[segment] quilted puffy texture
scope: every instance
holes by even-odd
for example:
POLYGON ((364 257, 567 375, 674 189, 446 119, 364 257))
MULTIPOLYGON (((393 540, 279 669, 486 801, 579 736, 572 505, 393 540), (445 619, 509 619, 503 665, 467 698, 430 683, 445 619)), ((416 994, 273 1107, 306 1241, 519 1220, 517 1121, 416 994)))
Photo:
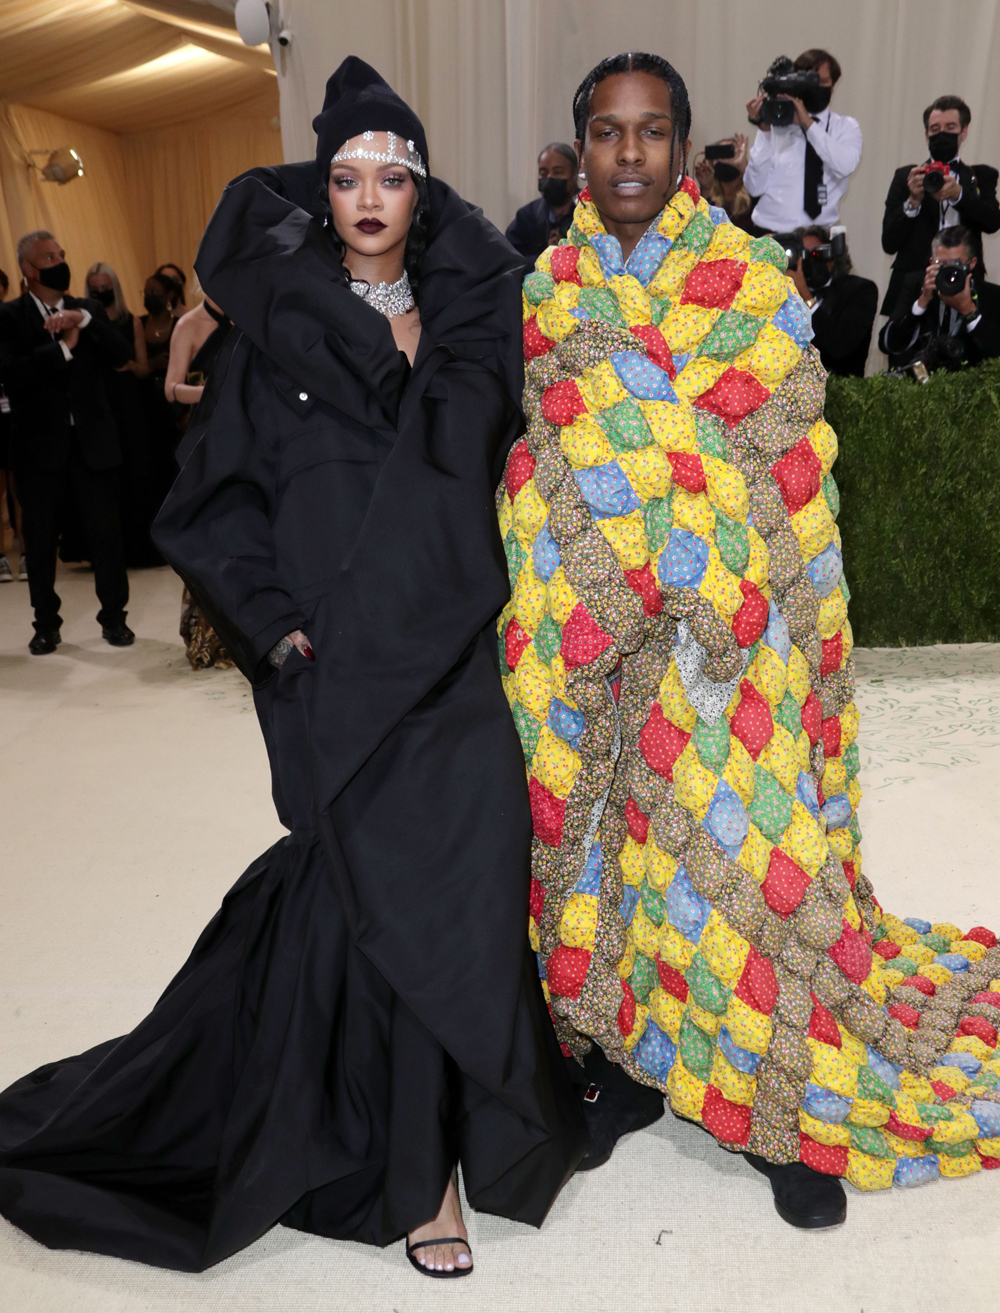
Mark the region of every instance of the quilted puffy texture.
POLYGON ((809 343, 811 318, 787 279, 778 245, 740 232, 686 181, 626 261, 585 192, 567 240, 548 252, 524 284, 527 435, 511 451, 497 507, 513 596, 498 625, 502 676, 524 753, 535 834, 529 929, 560 1040, 575 1052, 594 1039, 634 1078, 665 1091, 675 1112, 698 1121, 725 1144, 843 1176, 865 1190, 1000 1167, 999 952, 994 931, 885 914, 862 867, 857 813, 861 756, 835 482, 836 437, 822 419, 823 373, 809 343))

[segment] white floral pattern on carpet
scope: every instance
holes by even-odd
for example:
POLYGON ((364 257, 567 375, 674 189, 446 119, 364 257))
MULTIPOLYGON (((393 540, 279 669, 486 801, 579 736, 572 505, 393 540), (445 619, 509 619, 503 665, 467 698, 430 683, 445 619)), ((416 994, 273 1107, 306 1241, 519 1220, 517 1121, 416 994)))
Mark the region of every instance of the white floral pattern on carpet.
POLYGON ((984 763, 1000 746, 1000 644, 965 644, 915 648, 856 649, 856 698, 861 718, 859 742, 862 784, 868 793, 960 766, 984 763))

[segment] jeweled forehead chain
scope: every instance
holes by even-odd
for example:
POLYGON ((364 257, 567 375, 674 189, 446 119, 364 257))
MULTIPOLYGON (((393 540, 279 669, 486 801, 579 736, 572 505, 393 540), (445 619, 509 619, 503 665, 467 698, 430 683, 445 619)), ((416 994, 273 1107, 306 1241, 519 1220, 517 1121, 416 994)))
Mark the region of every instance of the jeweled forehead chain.
MULTIPOLYGON (((387 151, 383 152, 361 145, 348 151, 346 142, 332 159, 332 163, 344 162, 352 159, 369 159, 379 163, 398 164, 408 168, 412 172, 423 178, 427 178, 427 171, 413 140, 407 140, 405 154, 399 144, 400 140, 394 132, 387 130, 387 151)), ((373 142, 375 134, 373 130, 366 130, 361 134, 363 142, 373 142)))

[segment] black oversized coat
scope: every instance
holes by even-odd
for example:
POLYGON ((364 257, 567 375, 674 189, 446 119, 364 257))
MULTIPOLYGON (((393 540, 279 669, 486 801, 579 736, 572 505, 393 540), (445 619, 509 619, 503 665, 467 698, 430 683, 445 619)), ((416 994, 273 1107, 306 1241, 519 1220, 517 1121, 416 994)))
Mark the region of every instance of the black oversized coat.
POLYGON ((509 592, 493 497, 507 451, 520 427, 520 260, 476 209, 432 178, 432 222, 419 291, 423 334, 412 371, 396 349, 387 321, 356 297, 317 217, 313 167, 260 170, 228 187, 204 238, 197 265, 202 285, 236 323, 180 452, 183 468, 155 526, 156 544, 193 589, 254 689, 280 817, 291 832, 244 874, 155 1009, 130 1035, 31 1075, 0 1095, 0 1211, 48 1245, 96 1249, 171 1267, 200 1270, 253 1240, 277 1221, 325 1235, 386 1243, 434 1215, 456 1157, 473 1206, 537 1225, 586 1148, 586 1133, 548 1017, 526 935, 531 827, 523 759, 499 677, 494 621, 509 592), (294 651, 276 672, 265 659, 273 644, 295 627, 309 634, 316 663, 294 651))

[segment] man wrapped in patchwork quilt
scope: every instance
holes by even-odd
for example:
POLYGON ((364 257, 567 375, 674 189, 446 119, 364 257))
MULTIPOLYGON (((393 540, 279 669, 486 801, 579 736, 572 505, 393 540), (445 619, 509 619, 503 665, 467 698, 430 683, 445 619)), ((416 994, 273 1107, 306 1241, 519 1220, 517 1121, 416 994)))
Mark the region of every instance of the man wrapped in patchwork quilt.
POLYGON ((684 177, 628 255, 591 197, 600 184, 614 209, 614 175, 652 173, 652 148, 614 99, 642 74, 649 97, 662 82, 681 143, 686 135, 677 85, 633 54, 577 93, 578 129, 589 179, 566 240, 545 252, 524 282, 527 435, 511 450, 498 502, 513 595, 498 624, 503 677, 526 759, 535 832, 529 933, 564 1051, 581 1057, 594 1042, 635 1080, 664 1091, 674 1113, 699 1123, 725 1147, 877 1189, 1000 1167, 1000 949, 991 930, 899 918, 883 911, 861 866, 858 719, 833 467, 838 439, 823 417, 825 375, 811 341, 810 315, 787 277, 781 246, 738 229, 684 177), (620 138, 604 174, 592 119, 598 108, 620 138))

